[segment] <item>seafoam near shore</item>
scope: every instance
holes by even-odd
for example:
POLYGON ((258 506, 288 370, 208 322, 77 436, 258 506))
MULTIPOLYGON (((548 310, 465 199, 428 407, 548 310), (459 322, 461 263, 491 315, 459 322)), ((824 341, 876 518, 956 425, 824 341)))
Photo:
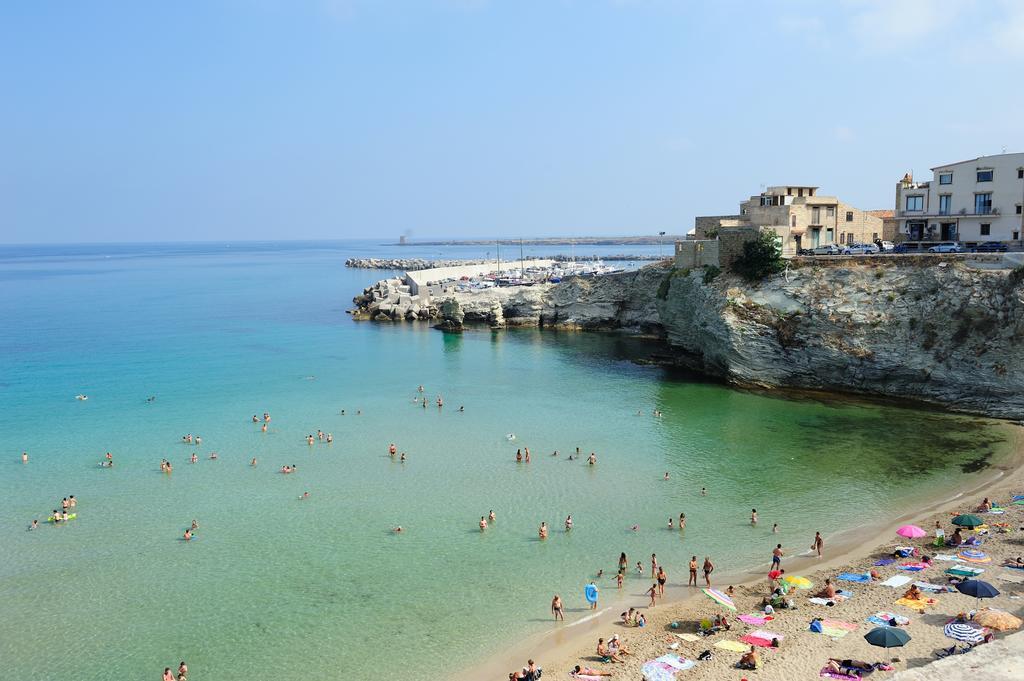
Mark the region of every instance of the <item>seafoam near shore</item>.
MULTIPOLYGON (((1002 593, 981 603, 1024 618, 1024 571, 1002 567, 1003 560, 1024 554, 1024 506, 1008 504, 1012 495, 1024 493, 1024 428, 1013 427, 1016 456, 1000 470, 988 472, 966 489, 887 525, 867 527, 842 543, 829 542, 824 557, 783 558, 788 575, 806 576, 815 588, 796 592, 797 610, 777 610, 774 620, 756 627, 739 622, 735 615, 760 613, 762 597, 768 593, 767 566, 714 579, 713 586, 720 589, 735 585, 737 612, 724 611, 697 590, 682 585, 685 567, 676 566, 667 588, 668 601, 648 609, 647 598, 636 593, 585 618, 554 626, 552 634, 517 645, 483 665, 464 672, 460 679, 505 679, 531 656, 545 669, 545 677, 564 678, 576 664, 613 673, 613 678, 640 679, 642 663, 670 652, 694 661, 702 651, 712 650, 713 658, 677 675, 677 679, 707 681, 742 678, 787 681, 816 678, 829 657, 888 662, 897 671, 922 667, 936 659, 935 652, 954 643, 943 635, 943 625, 959 613, 976 608, 976 600, 958 592, 930 594, 937 602, 921 611, 895 604, 910 584, 897 588, 837 580, 840 573, 864 573, 876 569, 882 581, 901 574, 917 581, 946 585, 948 577, 943 571, 955 565, 971 565, 986 570, 979 578, 993 585, 1002 593), (984 496, 1003 504, 1006 513, 981 516, 990 523, 1008 523, 1009 533, 987 533, 982 549, 993 561, 983 564, 936 560, 931 567, 918 572, 903 572, 894 565, 874 566, 879 559, 890 556, 898 545, 916 544, 924 555, 955 554, 954 549, 932 547, 932 535, 914 542, 896 536, 895 531, 902 524, 916 524, 929 530, 938 520, 949 535, 951 517, 960 512, 973 512, 984 496), (753 672, 734 668, 741 654, 714 645, 723 641, 735 641, 758 628, 782 635, 780 649, 758 648, 764 666, 753 672), (911 619, 903 629, 913 638, 905 647, 887 650, 869 645, 862 636, 876 626, 866 618, 885 610, 911 619), (595 656, 597 639, 618 634, 633 654, 625 657, 625 664, 603 663, 595 656), (676 635, 694 633, 699 621, 723 611, 732 624, 732 630, 688 642, 676 635), (853 598, 831 606, 811 604, 808 599, 823 586, 827 577, 839 588, 854 592, 853 598), (809 623, 817 617, 855 625, 847 635, 837 638, 810 632, 809 623), (620 624, 620 612, 630 606, 643 610, 649 623, 645 629, 620 624), (680 592, 688 594, 673 603, 680 592)), ((996 633, 997 640, 1013 633, 996 633)), ((960 656, 969 665, 971 656, 960 656)), ((892 676, 880 671, 875 677, 892 676)), ((795 553, 807 553, 801 545, 795 553)))

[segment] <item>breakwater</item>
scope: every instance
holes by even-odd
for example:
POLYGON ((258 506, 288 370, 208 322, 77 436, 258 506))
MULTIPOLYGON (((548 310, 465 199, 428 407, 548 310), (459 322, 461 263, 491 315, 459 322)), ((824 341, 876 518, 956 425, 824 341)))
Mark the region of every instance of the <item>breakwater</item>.
MULTIPOLYGON (((360 269, 374 269, 416 271, 435 268, 482 264, 489 261, 481 259, 472 260, 460 259, 390 258, 350 258, 345 261, 345 267, 360 269)), ((574 256, 560 254, 541 258, 558 262, 595 262, 602 261, 629 262, 649 262, 663 260, 663 256, 653 255, 616 254, 603 256, 595 255, 582 255, 574 256)), ((517 260, 508 260, 509 266, 517 265, 517 260)))

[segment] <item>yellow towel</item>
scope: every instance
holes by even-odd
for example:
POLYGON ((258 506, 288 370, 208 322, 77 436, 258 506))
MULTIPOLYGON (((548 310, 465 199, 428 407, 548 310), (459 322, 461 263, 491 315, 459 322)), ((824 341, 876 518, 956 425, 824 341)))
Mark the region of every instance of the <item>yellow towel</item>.
POLYGON ((736 652, 746 652, 749 650, 750 646, 737 641, 729 640, 723 640, 715 643, 714 646, 723 649, 736 652))
POLYGON ((938 600, 932 598, 917 600, 906 598, 901 598, 894 602, 895 604, 921 611, 928 607, 936 604, 938 600))
POLYGON ((695 642, 700 640, 700 637, 694 634, 686 633, 680 634, 678 633, 674 635, 685 641, 690 642, 695 642))

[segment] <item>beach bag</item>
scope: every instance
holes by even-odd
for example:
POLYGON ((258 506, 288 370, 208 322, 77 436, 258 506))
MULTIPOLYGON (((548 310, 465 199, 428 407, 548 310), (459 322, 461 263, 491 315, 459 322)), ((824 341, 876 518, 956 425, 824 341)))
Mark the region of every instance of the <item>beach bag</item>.
POLYGON ((706 661, 711 660, 713 656, 711 651, 708 649, 700 653, 697 658, 700 661, 706 661))
POLYGON ((821 620, 813 620, 810 625, 809 631, 816 633, 822 633, 823 629, 821 620))

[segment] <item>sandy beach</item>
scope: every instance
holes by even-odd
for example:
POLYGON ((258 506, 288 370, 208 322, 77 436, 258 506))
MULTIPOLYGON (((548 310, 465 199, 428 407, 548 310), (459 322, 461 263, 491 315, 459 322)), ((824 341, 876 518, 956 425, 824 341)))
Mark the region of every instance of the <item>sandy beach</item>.
MULTIPOLYGON (((458 679, 505 679, 532 657, 543 668, 545 678, 568 678, 575 664, 613 674, 612 678, 643 679, 643 663, 669 653, 692 661, 709 649, 713 657, 677 674, 676 679, 816 679, 829 657, 889 663, 895 672, 921 667, 936 659, 936 652, 955 643, 943 634, 943 626, 955 615, 977 608, 977 600, 957 592, 923 594, 935 601, 922 608, 895 604, 914 581, 949 587, 947 569, 968 566, 985 570, 978 578, 995 586, 1001 595, 982 601, 980 606, 1005 610, 1019 617, 1024 615, 1024 570, 1002 567, 1004 560, 1024 554, 1024 506, 1009 503, 1013 494, 1024 494, 1024 428, 1010 426, 1014 454, 1010 460, 975 477, 958 494, 949 495, 885 525, 862 528, 843 541, 830 538, 821 557, 783 557, 782 565, 788 576, 804 576, 814 584, 812 589, 790 591, 796 609, 776 609, 773 619, 762 624, 747 624, 736 619, 737 615, 762 615, 762 598, 770 593, 767 558, 763 568, 729 573, 727 568, 716 571, 713 588, 735 587, 736 612, 725 610, 695 588, 685 586, 686 566, 666 566, 671 575, 664 600, 652 608, 634 585, 628 597, 597 610, 595 614, 555 625, 551 632, 513 645, 505 652, 460 675, 458 679), (1004 508, 1000 514, 978 514, 989 526, 980 549, 992 562, 934 559, 938 555, 956 557, 958 549, 933 547, 936 521, 949 537, 955 528, 949 521, 959 513, 973 513, 986 496, 1004 508), (912 639, 905 647, 885 649, 869 645, 862 636, 878 625, 866 619, 883 611, 907 618, 909 623, 901 627, 912 639), (780 635, 779 648, 758 647, 761 666, 755 672, 736 669, 742 637, 759 629, 780 635), (598 637, 609 638, 617 634, 631 652, 622 663, 601 662, 595 654, 598 637), (699 621, 721 613, 727 617, 732 629, 692 640, 699 621), (854 596, 830 605, 810 603, 810 598, 825 586, 825 579, 854 596), (643 629, 622 624, 619 614, 630 606, 644 612, 648 624, 643 629), (913 523, 929 532, 925 538, 910 540, 895 535, 897 527, 913 523), (920 554, 884 565, 876 564, 892 557, 897 546, 916 546, 920 554), (916 571, 899 570, 900 564, 917 562, 921 555, 933 556, 932 566, 916 571), (879 578, 869 583, 840 580, 839 574, 865 574, 874 570, 879 578), (826 634, 811 632, 808 628, 813 618, 826 620, 826 634), (895 588, 881 583, 895 577, 905 577, 905 583, 895 588), (1006 524, 1005 533, 995 524, 1006 524)), ((1014 633, 995 631, 996 641, 1014 633)), ((804 553, 809 546, 799 546, 794 551, 804 553)), ((964 539, 977 534, 964 530, 964 539)), ((890 679, 891 672, 875 672, 890 679)))

